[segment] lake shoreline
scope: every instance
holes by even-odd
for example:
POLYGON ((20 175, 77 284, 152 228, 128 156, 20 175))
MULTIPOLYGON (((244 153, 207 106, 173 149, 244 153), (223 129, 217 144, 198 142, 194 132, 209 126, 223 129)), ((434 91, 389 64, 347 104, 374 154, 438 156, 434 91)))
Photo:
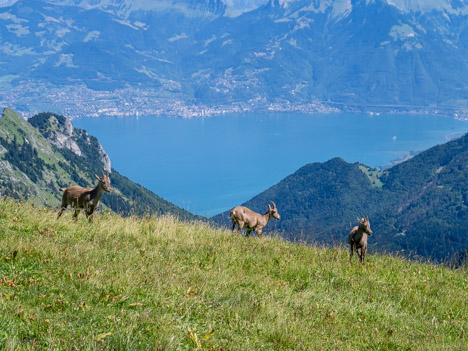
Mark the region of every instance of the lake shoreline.
MULTIPOLYGON (((105 118, 109 117, 124 118, 134 118, 147 117, 164 118, 168 117, 173 118, 191 119, 196 118, 216 118, 225 116, 231 114, 258 114, 281 113, 288 113, 302 115, 345 114, 369 115, 373 116, 386 115, 418 115, 437 116, 451 118, 462 121, 468 121, 468 110, 465 110, 453 107, 439 107, 429 108, 413 106, 402 107, 397 105, 374 105, 374 109, 364 108, 353 108, 352 105, 340 103, 330 103, 331 106, 311 104, 308 106, 303 104, 295 105, 289 105, 286 107, 272 107, 250 108, 235 106, 211 107, 200 105, 187 105, 179 106, 179 110, 158 110, 157 112, 149 113, 134 111, 120 111, 116 108, 106 113, 94 113, 83 116, 67 116, 72 120, 77 120, 85 118, 105 118), (341 109, 334 106, 345 105, 341 109)), ((24 112, 25 117, 35 113, 28 112, 24 112)), ((365 105, 368 107, 373 105, 365 105)))

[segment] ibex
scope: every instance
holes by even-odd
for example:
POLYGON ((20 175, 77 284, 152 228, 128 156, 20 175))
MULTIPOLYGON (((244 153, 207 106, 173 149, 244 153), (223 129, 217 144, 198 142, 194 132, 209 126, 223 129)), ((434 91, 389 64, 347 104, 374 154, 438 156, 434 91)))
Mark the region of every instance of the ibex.
POLYGON ((280 216, 278 213, 275 203, 271 201, 273 208, 268 203, 268 211, 263 215, 255 212, 246 207, 242 206, 238 206, 230 211, 230 215, 232 222, 232 230, 233 232, 237 223, 238 227, 238 233, 241 229, 246 228, 246 236, 250 235, 251 231, 255 231, 259 237, 262 235, 262 231, 272 217, 276 219, 276 220, 280 220, 280 216))
POLYGON ((57 218, 58 219, 69 205, 75 208, 74 219, 77 220, 77 217, 81 209, 85 209, 86 216, 91 223, 93 213, 98 206, 103 191, 110 192, 111 190, 109 174, 106 175, 102 170, 102 177, 95 175, 99 182, 95 188, 85 188, 78 186, 72 186, 65 188, 60 188, 60 191, 64 191, 62 199, 61 209, 58 213, 57 218))
POLYGON ((370 223, 367 215, 366 217, 361 219, 357 218, 360 226, 355 226, 350 232, 348 242, 350 246, 350 262, 353 255, 354 250, 356 251, 359 257, 361 263, 365 263, 365 257, 367 249, 367 242, 368 236, 372 235, 373 233, 370 227, 370 223))

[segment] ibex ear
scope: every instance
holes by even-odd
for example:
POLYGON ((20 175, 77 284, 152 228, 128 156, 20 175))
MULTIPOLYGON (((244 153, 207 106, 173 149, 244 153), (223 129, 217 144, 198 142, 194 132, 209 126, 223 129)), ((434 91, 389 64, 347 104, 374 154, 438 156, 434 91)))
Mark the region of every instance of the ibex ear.
POLYGON ((95 173, 95 177, 99 180, 101 180, 101 178, 97 175, 95 173))
POLYGON ((272 208, 269 204, 267 205, 270 212, 272 210, 272 208))
POLYGON ((357 219, 360 224, 362 221, 358 216, 357 219))

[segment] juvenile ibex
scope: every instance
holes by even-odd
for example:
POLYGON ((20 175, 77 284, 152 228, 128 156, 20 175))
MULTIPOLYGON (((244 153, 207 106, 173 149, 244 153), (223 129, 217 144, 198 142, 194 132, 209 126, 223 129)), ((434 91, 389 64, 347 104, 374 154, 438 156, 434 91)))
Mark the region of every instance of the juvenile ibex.
POLYGON ((110 192, 111 190, 109 174, 105 174, 102 170, 102 177, 95 175, 99 182, 95 188, 83 188, 79 186, 72 186, 65 188, 60 188, 60 191, 64 191, 62 199, 61 209, 58 213, 57 218, 58 219, 69 205, 75 208, 74 219, 77 220, 77 217, 81 209, 85 209, 86 216, 91 223, 93 213, 98 206, 103 191, 110 192))
POLYGON ((356 251, 359 257, 361 263, 365 263, 365 258, 367 247, 367 242, 368 236, 372 235, 373 233, 370 227, 370 222, 368 216, 361 219, 357 218, 360 226, 355 226, 350 232, 348 242, 350 246, 350 262, 353 255, 354 250, 356 251))
POLYGON ((255 231, 259 237, 260 235, 261 237, 263 228, 267 225, 268 221, 273 217, 277 220, 280 220, 280 216, 278 213, 275 203, 271 201, 273 208, 268 203, 268 211, 263 215, 255 212, 243 206, 238 206, 231 210, 230 215, 232 222, 232 230, 233 232, 237 223, 238 227, 238 233, 241 229, 246 228, 246 236, 250 235, 251 231, 255 231))

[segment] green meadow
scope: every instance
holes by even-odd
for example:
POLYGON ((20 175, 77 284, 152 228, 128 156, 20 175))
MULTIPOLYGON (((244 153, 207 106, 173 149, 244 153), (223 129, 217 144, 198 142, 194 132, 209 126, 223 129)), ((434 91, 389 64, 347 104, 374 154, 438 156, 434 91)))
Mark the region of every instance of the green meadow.
POLYGON ((75 223, 69 210, 57 221, 55 209, 36 207, 4 198, 0 202, 0 350, 464 350, 468 349, 468 273, 466 267, 455 270, 442 266, 412 262, 395 257, 368 253, 366 265, 360 265, 355 254, 351 263, 346 248, 323 248, 284 241, 276 236, 248 238, 198 222, 182 222, 173 217, 123 217, 110 213, 97 214, 93 223, 88 223, 82 213, 75 223))

